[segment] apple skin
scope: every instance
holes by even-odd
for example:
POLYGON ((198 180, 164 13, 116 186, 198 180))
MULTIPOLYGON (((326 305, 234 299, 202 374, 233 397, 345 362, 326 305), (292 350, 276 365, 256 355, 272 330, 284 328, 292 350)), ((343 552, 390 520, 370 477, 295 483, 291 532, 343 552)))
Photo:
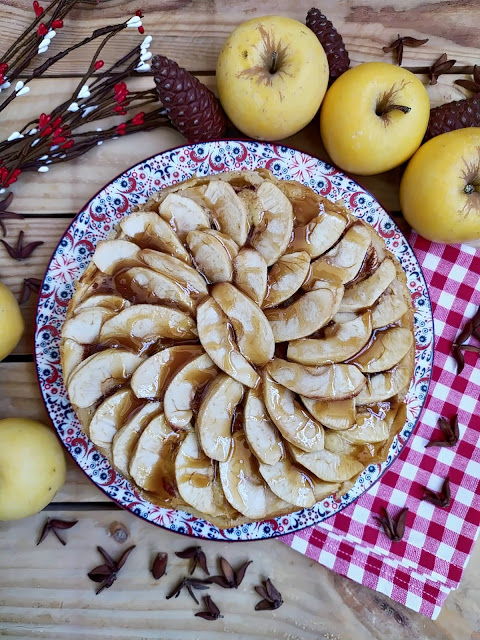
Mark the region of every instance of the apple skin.
POLYGON ((421 144, 428 124, 430 104, 426 89, 415 75, 403 68, 384 62, 369 62, 350 69, 340 76, 328 90, 323 102, 320 117, 320 127, 323 144, 333 163, 345 171, 362 175, 371 175, 387 171, 405 162, 421 144), (393 103, 411 108, 408 114, 394 109, 383 116, 376 115, 378 102, 393 88, 398 90, 393 103))
POLYGON ((314 33, 303 24, 291 18, 279 16, 265 16, 247 21, 234 30, 225 43, 219 56, 216 71, 216 80, 219 99, 228 117, 241 132, 253 138, 263 140, 276 140, 291 136, 307 125, 315 116, 327 89, 329 73, 328 62, 323 48, 314 33), (278 67, 275 73, 270 73, 271 55, 264 53, 278 50, 278 67))
POLYGON ((25 326, 23 317, 18 304, 12 292, 4 284, 0 282, 0 361, 10 354, 17 345, 23 334, 25 326))
POLYGON ((456 130, 434 137, 419 148, 410 161, 403 175, 400 187, 400 201, 403 214, 407 222, 421 235, 429 240, 446 244, 465 243, 480 248, 480 127, 473 127, 456 130))
POLYGON ((45 507, 52 499, 65 482, 66 470, 65 456, 61 445, 52 429, 37 421, 23 418, 7 418, 0 421, 0 520, 16 520, 32 515, 45 507))

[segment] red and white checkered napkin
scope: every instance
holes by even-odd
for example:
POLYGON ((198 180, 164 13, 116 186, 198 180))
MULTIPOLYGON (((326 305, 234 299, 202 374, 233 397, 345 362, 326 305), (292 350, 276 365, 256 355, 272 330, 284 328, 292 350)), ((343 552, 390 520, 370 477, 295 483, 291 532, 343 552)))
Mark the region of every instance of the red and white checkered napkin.
POLYGON ((410 241, 424 273, 432 303, 435 335, 435 351, 432 375, 427 402, 418 424, 399 457, 372 488, 347 508, 318 525, 282 538, 283 542, 327 567, 388 596, 414 610, 435 619, 450 591, 457 588, 479 532, 480 512, 480 364, 475 353, 465 353, 465 367, 461 375, 456 375, 456 365, 450 354, 451 344, 467 318, 471 318, 480 304, 480 252, 466 246, 445 246, 431 243, 411 232, 410 241), (395 517, 405 505, 409 508, 404 539, 392 544, 372 516, 378 515, 383 505, 395 517), (453 448, 424 447, 429 440, 443 438, 437 425, 439 416, 449 418, 458 412, 460 435, 459 443, 453 448), (439 492, 446 475, 450 476, 452 499, 450 507, 443 509, 421 500, 424 486, 439 492))

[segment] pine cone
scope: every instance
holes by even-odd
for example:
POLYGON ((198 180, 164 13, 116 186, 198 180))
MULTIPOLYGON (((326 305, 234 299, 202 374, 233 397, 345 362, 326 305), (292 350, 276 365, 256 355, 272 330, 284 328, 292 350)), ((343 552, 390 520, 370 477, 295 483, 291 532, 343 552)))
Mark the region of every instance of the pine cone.
POLYGON ((444 104, 438 107, 431 109, 429 121, 424 140, 426 141, 440 134, 466 127, 480 127, 480 93, 470 98, 444 104))
POLYGON ((226 130, 226 119, 219 101, 211 91, 189 72, 165 56, 155 55, 152 60, 152 65, 157 92, 171 122, 191 143, 221 138, 226 130))
POLYGON ((307 27, 313 31, 322 45, 325 51, 329 65, 330 80, 330 84, 348 69, 350 65, 350 60, 342 38, 332 24, 320 10, 316 8, 312 8, 307 12, 306 23, 307 27))

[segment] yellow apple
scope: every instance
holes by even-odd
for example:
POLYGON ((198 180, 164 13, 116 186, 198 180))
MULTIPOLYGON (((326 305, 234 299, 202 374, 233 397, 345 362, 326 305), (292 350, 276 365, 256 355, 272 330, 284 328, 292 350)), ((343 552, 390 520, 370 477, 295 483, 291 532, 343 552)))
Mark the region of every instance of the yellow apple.
POLYGON ((235 29, 226 41, 218 58, 216 77, 219 99, 228 117, 239 130, 250 137, 263 140, 276 140, 290 136, 304 127, 312 120, 322 101, 328 84, 329 71, 326 55, 315 34, 303 24, 291 18, 279 16, 265 16, 247 21, 235 29))
POLYGON ((403 214, 408 223, 422 236, 432 241, 444 243, 466 243, 478 248, 480 244, 480 127, 474 127, 457 130, 434 137, 420 147, 410 161, 402 178, 400 189, 400 201, 403 214))
POLYGON ((13 294, 4 284, 0 282, 0 361, 2 360, 13 351, 23 334, 25 326, 23 318, 18 304, 13 294))
POLYGON ((66 464, 63 449, 52 428, 34 420, 19 418, 0 419, 0 520, 15 520, 29 516, 43 509, 52 499, 64 483, 66 474, 66 464))
POLYGON ((369 62, 350 69, 340 76, 328 90, 323 102, 320 117, 321 137, 326 150, 333 162, 346 171, 362 175, 373 175, 393 168, 408 160, 422 142, 428 123, 430 107, 429 98, 425 88, 419 79, 406 69, 388 63, 378 62, 369 62))

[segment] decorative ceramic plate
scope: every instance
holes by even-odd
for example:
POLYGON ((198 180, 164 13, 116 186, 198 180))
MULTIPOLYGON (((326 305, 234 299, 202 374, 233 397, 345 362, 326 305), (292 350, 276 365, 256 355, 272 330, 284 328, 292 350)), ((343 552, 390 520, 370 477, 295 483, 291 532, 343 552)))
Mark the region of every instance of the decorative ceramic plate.
POLYGON ((130 168, 97 193, 78 214, 60 241, 48 266, 41 291, 36 315, 35 354, 38 378, 46 408, 62 442, 79 466, 96 485, 121 506, 154 524, 180 533, 202 538, 225 540, 249 540, 270 538, 293 532, 320 522, 343 509, 371 487, 398 456, 415 426, 426 398, 433 359, 433 319, 426 286, 420 267, 410 246, 391 218, 370 193, 335 168, 302 152, 284 146, 250 141, 227 140, 179 147, 152 157, 130 168), (69 301, 74 291, 74 284, 86 268, 98 241, 104 239, 115 225, 133 206, 146 200, 152 192, 172 184, 183 181, 195 174, 206 175, 229 170, 253 169, 264 166, 281 179, 292 179, 302 182, 333 201, 342 198, 355 215, 372 225, 384 240, 388 249, 397 257, 405 271, 415 310, 415 333, 416 347, 414 375, 407 396, 407 422, 393 442, 386 461, 382 464, 369 465, 361 474, 352 489, 336 502, 331 496, 309 509, 304 509, 278 518, 222 530, 185 512, 156 506, 138 494, 126 479, 116 472, 83 432, 69 401, 62 377, 59 355, 60 334, 69 301))

